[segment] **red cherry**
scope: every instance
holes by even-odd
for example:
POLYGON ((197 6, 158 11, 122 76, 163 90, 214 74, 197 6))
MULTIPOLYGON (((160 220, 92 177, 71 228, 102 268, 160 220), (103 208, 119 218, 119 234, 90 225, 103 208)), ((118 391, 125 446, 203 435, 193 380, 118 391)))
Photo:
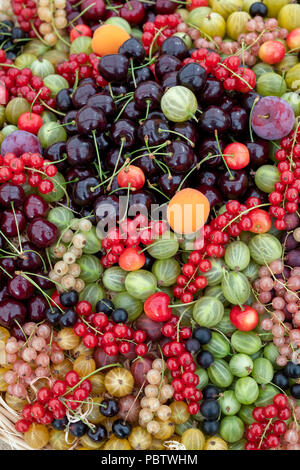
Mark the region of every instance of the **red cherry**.
POLYGON ((161 292, 150 295, 144 304, 144 310, 147 316, 152 320, 159 322, 164 322, 169 321, 172 315, 172 311, 169 306, 170 300, 169 296, 166 293, 161 292))
POLYGON ((248 213, 248 217, 251 219, 252 225, 250 229, 249 230, 250 232, 259 234, 260 233, 264 233, 268 232, 271 227, 272 223, 272 221, 270 215, 265 210, 259 209, 254 209, 248 213))
POLYGON ((239 170, 249 165, 250 161, 250 154, 248 149, 243 143, 234 142, 226 146, 223 153, 223 157, 229 168, 235 170, 239 170))
MULTIPOLYGON (((79 24, 74 27, 73 28, 70 33, 70 41, 72 42, 77 38, 83 36, 92 37, 92 31, 89 26, 88 26, 84 24, 79 24)), ((84 64, 86 62, 85 60, 84 64)))
POLYGON ((243 305, 242 308, 238 306, 233 307, 230 312, 230 321, 238 330, 243 331, 250 331, 254 329, 257 325, 259 320, 258 313, 251 307, 247 305, 243 305))
POLYGON ((284 58, 285 54, 285 49, 284 45, 280 42, 275 40, 271 40, 265 42, 260 46, 258 54, 260 59, 264 62, 271 65, 279 62, 284 58))
POLYGON ((129 165, 123 169, 119 172, 117 177, 117 181, 120 187, 130 188, 134 190, 138 190, 142 188, 144 186, 145 182, 145 175, 143 171, 138 167, 133 165, 129 165))
POLYGON ((43 124, 43 121, 40 115, 37 114, 32 112, 26 112, 22 114, 21 114, 18 120, 18 128, 21 130, 29 132, 33 134, 37 135, 39 130, 43 124))

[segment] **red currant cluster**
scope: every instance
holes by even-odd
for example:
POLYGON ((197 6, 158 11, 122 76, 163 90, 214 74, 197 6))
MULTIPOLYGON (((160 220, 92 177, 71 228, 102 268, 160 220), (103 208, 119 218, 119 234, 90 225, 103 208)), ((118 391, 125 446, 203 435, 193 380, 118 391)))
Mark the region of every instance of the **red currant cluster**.
POLYGON ((52 177, 56 175, 57 169, 51 161, 43 159, 41 155, 37 153, 25 153, 18 157, 12 153, 7 153, 2 157, 0 154, 0 184, 9 181, 15 184, 22 185, 27 181, 30 186, 38 189, 41 194, 46 194, 52 191, 54 187, 53 182, 45 177, 52 177))
POLYGON ((207 281, 205 277, 201 273, 208 272, 211 268, 211 262, 203 257, 200 251, 193 251, 189 256, 188 261, 182 267, 182 273, 178 276, 176 281, 177 283, 173 290, 173 294, 175 298, 180 298, 183 303, 188 303, 193 301, 193 297, 200 289, 204 289, 207 285, 207 281))
POLYGON ((84 399, 85 401, 91 392, 92 388, 91 382, 87 379, 81 379, 77 372, 71 369, 65 376, 64 380, 57 380, 52 384, 51 388, 43 387, 37 392, 37 399, 34 403, 25 405, 22 412, 22 419, 18 420, 15 425, 16 430, 19 432, 25 433, 33 422, 48 425, 55 419, 63 419, 66 415, 67 409, 72 410, 76 410, 81 404, 84 399))
MULTIPOLYGON (((245 204, 242 204, 235 200, 227 202, 226 207, 226 211, 219 215, 203 228, 203 237, 195 240, 194 245, 194 250, 189 256, 188 260, 182 267, 182 273, 177 278, 177 284, 173 289, 173 294, 175 298, 179 298, 184 303, 188 303, 193 301, 193 297, 200 289, 204 289, 208 282, 203 274, 211 270, 211 261, 205 257, 222 258, 225 253, 225 247, 229 242, 231 237, 238 237, 242 231, 247 231, 252 230, 257 218, 270 218, 267 212, 259 209, 254 208, 262 203, 258 197, 249 197, 245 204), (255 212, 257 212, 256 217, 253 217, 255 212)), ((270 220, 260 220, 259 229, 264 223, 267 224, 270 220)))
MULTIPOLYGON (((4 98, 0 100, 2 104, 7 104, 10 98, 15 97, 24 97, 29 103, 33 103, 32 112, 40 115, 44 111, 45 107, 40 100, 43 100, 47 106, 51 108, 55 107, 55 100, 51 96, 51 91, 44 84, 42 79, 38 76, 33 76, 31 69, 27 68, 20 69, 13 67, 6 67, 4 64, 0 69, 0 82, 2 86, 6 91, 4 98)), ((5 55, 5 51, 0 51, 0 63, 10 65, 11 61, 6 59, 2 60, 5 55)))
POLYGON ((14 14, 15 14, 20 27, 23 31, 28 32, 30 37, 36 37, 36 35, 32 25, 32 23, 36 30, 38 30, 42 22, 37 15, 36 1, 32 0, 12 0, 12 6, 14 14))
POLYGON ((141 268, 144 264, 145 258, 141 250, 140 243, 147 246, 153 243, 155 239, 164 233, 168 229, 164 221, 157 221, 149 222, 146 216, 139 214, 133 219, 126 219, 119 224, 119 228, 114 228, 109 231, 106 238, 102 242, 102 248, 106 253, 101 259, 102 265, 106 268, 110 267, 119 261, 120 267, 125 267, 126 260, 135 256, 137 263, 141 263, 141 268))
POLYGON ((207 73, 211 73, 216 78, 223 83, 224 89, 228 91, 237 91, 243 93, 247 93, 255 87, 256 81, 256 77, 254 73, 251 69, 241 66, 241 62, 239 56, 231 56, 227 57, 221 61, 221 56, 215 52, 211 52, 206 48, 200 48, 193 51, 191 58, 187 58, 183 60, 182 64, 185 65, 192 62, 198 63, 205 69, 207 73))
POLYGON ((107 85, 107 83, 99 73, 98 68, 99 57, 96 56, 96 54, 92 53, 88 55, 84 53, 77 54, 70 54, 69 60, 57 65, 57 73, 64 77, 72 86, 76 80, 76 72, 78 75, 78 79, 81 80, 87 78, 94 77, 98 86, 103 87, 107 85))
POLYGON ((177 13, 166 15, 160 15, 162 14, 156 16, 154 22, 148 22, 144 23, 143 27, 142 42, 144 46, 146 53, 149 53, 150 47, 156 45, 160 47, 166 38, 173 36, 172 35, 177 32, 177 27, 182 21, 181 16, 177 13))
POLYGON ((278 230, 284 230, 288 227, 284 219, 285 215, 294 213, 297 211, 299 202, 300 182, 300 129, 295 131, 292 131, 289 136, 283 138, 280 143, 281 148, 276 151, 275 156, 279 163, 278 163, 277 167, 280 173, 280 181, 276 182, 274 186, 274 191, 269 194, 269 200, 271 204, 269 212, 276 220, 274 224, 278 230))
POLYGON ((139 356, 144 356, 148 351, 148 347, 145 343, 147 336, 144 330, 133 330, 133 328, 123 323, 117 323, 108 319, 108 317, 104 312, 93 313, 91 304, 86 301, 80 301, 76 306, 76 311, 80 318, 74 326, 74 331, 77 336, 82 337, 83 344, 91 350, 97 346, 102 347, 105 353, 109 356, 114 356, 119 353, 125 355, 133 352, 139 356))
POLYGON ((162 330, 162 334, 171 341, 164 344, 162 348, 162 351, 166 359, 166 367, 170 370, 171 376, 173 379, 171 383, 174 390, 174 400, 179 401, 187 400, 188 406, 188 410, 191 415, 194 415, 198 413, 200 408, 198 403, 202 398, 202 392, 196 388, 199 382, 199 377, 195 373, 197 366, 191 353, 186 350, 185 341, 191 337, 192 333, 190 328, 185 326, 179 328, 178 322, 179 320, 177 316, 173 315, 170 320, 163 325, 162 330))
POLYGON ((280 437, 284 435, 287 429, 285 421, 289 419, 291 415, 291 411, 288 407, 288 398, 283 394, 276 394, 273 399, 273 403, 264 407, 257 407, 253 409, 252 414, 255 421, 247 428, 246 435, 247 442, 245 445, 245 450, 264 450, 277 448, 280 444, 280 437))

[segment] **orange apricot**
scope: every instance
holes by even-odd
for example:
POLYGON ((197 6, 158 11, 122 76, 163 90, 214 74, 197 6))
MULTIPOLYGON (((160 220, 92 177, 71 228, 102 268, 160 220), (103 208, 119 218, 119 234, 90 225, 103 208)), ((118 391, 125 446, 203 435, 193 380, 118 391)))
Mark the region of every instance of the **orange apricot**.
POLYGON ((167 216, 170 227, 177 233, 186 234, 194 233, 203 227, 209 215, 210 209, 210 205, 208 199, 200 191, 190 188, 186 188, 175 194, 168 204, 167 212, 167 216))
POLYGON ((101 56, 118 53, 119 48, 124 42, 130 38, 130 36, 125 30, 118 26, 111 24, 108 24, 98 27, 94 33, 92 40, 92 46, 93 52, 101 56))

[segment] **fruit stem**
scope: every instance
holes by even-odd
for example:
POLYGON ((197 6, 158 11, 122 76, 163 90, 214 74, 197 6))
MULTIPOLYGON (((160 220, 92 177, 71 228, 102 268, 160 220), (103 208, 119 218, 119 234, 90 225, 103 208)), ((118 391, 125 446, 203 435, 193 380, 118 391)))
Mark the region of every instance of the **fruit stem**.
POLYGON ((264 203, 253 207, 251 207, 246 210, 242 212, 241 213, 226 224, 225 227, 224 227, 220 230, 223 231, 235 221, 241 217, 243 215, 251 211, 252 210, 262 207, 268 206, 272 205, 269 203, 264 203))
POLYGON ((95 128, 92 132, 94 144, 96 152, 98 163, 98 172, 100 179, 101 183, 103 179, 102 167, 101 162, 99 151, 99 150, 96 138, 96 132, 95 128))
POLYGON ((119 152, 116 163, 114 167, 114 169, 112 175, 108 181, 109 181, 109 183, 107 187, 107 190, 110 191, 113 180, 114 177, 119 163, 120 158, 122 154, 124 144, 126 140, 125 137, 122 137, 121 140, 121 145, 119 151, 119 152))
POLYGON ((156 40, 162 31, 167 28, 167 24, 166 26, 164 26, 158 30, 157 31, 155 35, 154 36, 149 49, 149 60, 153 59, 152 58, 152 54, 154 45, 156 41, 156 40))
POLYGON ((137 86, 135 76, 133 65, 133 60, 134 59, 130 58, 130 65, 132 77, 135 89, 136 87, 137 89, 137 86))
POLYGON ((75 22, 82 16, 91 8, 96 5, 96 2, 95 2, 91 4, 86 7, 82 12, 69 22, 69 24, 65 27, 67 28, 73 24, 75 22))
POLYGON ((195 146, 194 142, 193 142, 186 136, 180 133, 173 130, 167 130, 160 128, 158 128, 158 132, 160 133, 164 132, 168 132, 176 135, 180 137, 185 139, 190 145, 193 149, 195 146))
POLYGON ((114 121, 115 122, 117 122, 120 117, 124 111, 127 105, 133 100, 133 96, 130 96, 128 100, 125 103, 118 114, 114 121))
POLYGON ((32 109, 40 94, 42 90, 42 87, 36 95, 34 99, 31 104, 30 109, 30 114, 29 116, 31 121, 31 117, 32 109))
POLYGON ((23 251, 22 247, 22 243, 20 235, 19 226, 16 215, 14 206, 14 202, 11 202, 11 206, 15 222, 17 231, 17 235, 20 249, 21 250, 20 253, 24 252, 23 251))
POLYGON ((217 145, 219 151, 223 161, 225 165, 230 176, 230 180, 234 180, 234 177, 230 170, 222 152, 219 141, 218 135, 218 131, 216 129, 215 131, 215 137, 217 145))
POLYGON ((72 98, 78 86, 79 78, 79 73, 78 69, 76 69, 75 74, 75 81, 74 83, 73 90, 70 96, 72 97, 70 98, 72 98))
POLYGON ((256 104, 259 100, 261 98, 257 97, 256 97, 253 102, 250 112, 249 117, 249 129, 250 139, 253 144, 254 141, 252 127, 252 116, 254 108, 256 104))

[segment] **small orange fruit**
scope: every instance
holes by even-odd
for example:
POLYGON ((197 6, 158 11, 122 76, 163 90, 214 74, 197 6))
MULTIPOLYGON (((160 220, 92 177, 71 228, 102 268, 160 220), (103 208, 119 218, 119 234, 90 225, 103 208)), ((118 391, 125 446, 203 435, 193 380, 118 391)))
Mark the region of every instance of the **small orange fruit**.
POLYGON ((93 52, 101 56, 109 54, 117 54, 120 47, 126 40, 130 39, 130 35, 123 29, 115 25, 111 24, 108 24, 98 27, 94 33, 92 40, 92 46, 93 52))
POLYGON ((208 199, 200 191, 190 188, 186 188, 175 194, 168 204, 167 212, 167 216, 170 227, 177 233, 186 234, 194 233, 203 227, 208 217, 210 210, 210 205, 208 199))

